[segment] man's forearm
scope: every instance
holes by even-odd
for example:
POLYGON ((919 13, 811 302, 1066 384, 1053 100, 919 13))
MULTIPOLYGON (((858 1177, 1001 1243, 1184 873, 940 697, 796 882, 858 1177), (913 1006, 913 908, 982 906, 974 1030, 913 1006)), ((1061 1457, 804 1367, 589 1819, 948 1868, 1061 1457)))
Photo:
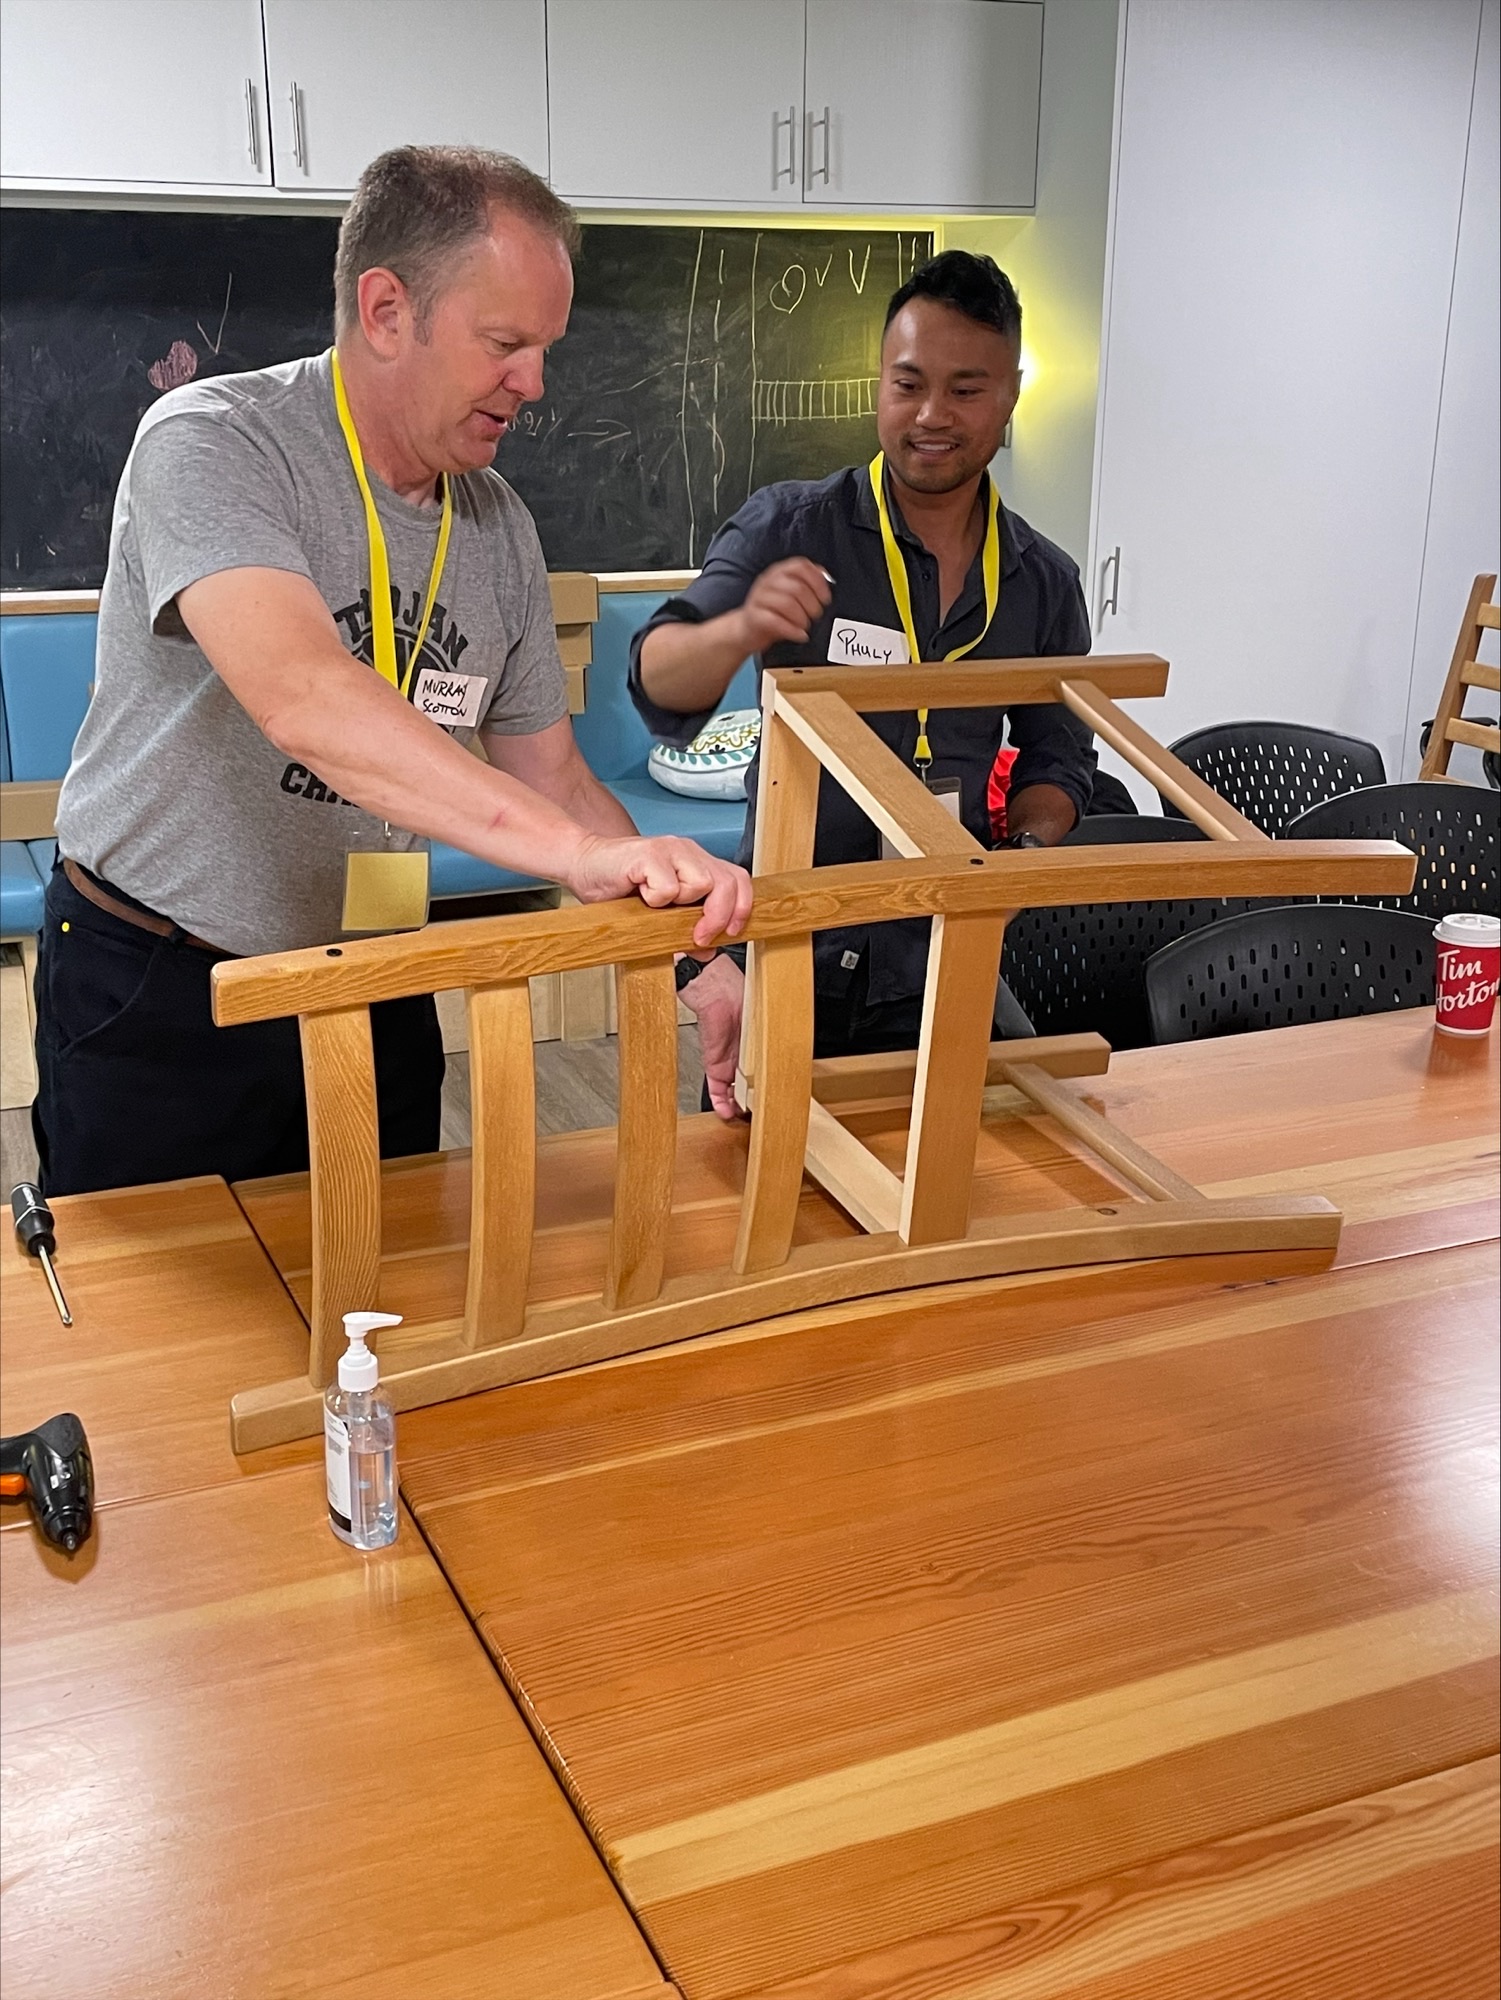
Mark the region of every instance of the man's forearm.
POLYGON ((517 872, 565 881, 587 832, 562 807, 477 759, 414 709, 384 681, 348 655, 309 667, 306 696, 255 719, 277 748, 304 764, 332 789, 372 814, 408 831, 442 841, 517 872))
POLYGON ((678 621, 656 627, 643 640, 640 653, 641 684, 649 699, 659 707, 680 714, 691 715, 716 708, 740 665, 754 648, 746 643, 743 619, 738 610, 698 623, 678 621))
POLYGON ((577 823, 588 831, 609 838, 632 837, 638 831, 632 818, 620 802, 580 759, 580 766, 566 797, 558 797, 557 801, 577 823))

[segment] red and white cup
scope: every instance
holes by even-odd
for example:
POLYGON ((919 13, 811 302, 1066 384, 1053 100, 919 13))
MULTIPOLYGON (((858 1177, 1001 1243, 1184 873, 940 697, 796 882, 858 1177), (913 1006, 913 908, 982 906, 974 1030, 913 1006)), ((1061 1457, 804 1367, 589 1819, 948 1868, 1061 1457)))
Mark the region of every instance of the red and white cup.
POLYGON ((1483 1036, 1489 1031, 1495 1011, 1501 972, 1501 917, 1461 912, 1444 918, 1435 928, 1437 963, 1436 1000, 1436 1028, 1443 1033, 1461 1036, 1483 1036))

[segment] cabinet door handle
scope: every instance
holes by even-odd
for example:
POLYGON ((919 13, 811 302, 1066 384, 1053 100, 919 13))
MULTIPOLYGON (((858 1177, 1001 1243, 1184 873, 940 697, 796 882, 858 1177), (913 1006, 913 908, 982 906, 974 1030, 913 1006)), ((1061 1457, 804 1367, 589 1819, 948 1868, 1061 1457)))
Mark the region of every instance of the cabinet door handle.
POLYGON ((830 181, 830 106, 824 105, 820 118, 814 118, 810 111, 808 115, 808 132, 805 148, 806 185, 810 188, 814 179, 819 179, 826 187, 830 181), (820 163, 816 168, 813 164, 813 136, 822 129, 822 141, 820 163))
POLYGON ((303 96, 299 87, 293 80, 289 93, 291 113, 293 154, 296 166, 305 173, 307 172, 307 159, 303 118, 303 96))
POLYGON ((773 115, 773 170, 772 183, 774 191, 785 177, 789 185, 796 186, 796 107, 791 104, 785 120, 775 111, 773 115), (784 124, 787 131, 788 145, 786 166, 781 165, 780 148, 780 133, 784 124))
POLYGON ((1121 548, 1118 544, 1102 565, 1100 617, 1118 614, 1121 548), (1108 574, 1109 586, 1107 591, 1105 581, 1108 574))
POLYGON ((246 108, 249 158, 253 168, 258 171, 261 167, 260 138, 256 106, 256 94, 253 79, 246 77, 245 82, 245 102, 246 108))

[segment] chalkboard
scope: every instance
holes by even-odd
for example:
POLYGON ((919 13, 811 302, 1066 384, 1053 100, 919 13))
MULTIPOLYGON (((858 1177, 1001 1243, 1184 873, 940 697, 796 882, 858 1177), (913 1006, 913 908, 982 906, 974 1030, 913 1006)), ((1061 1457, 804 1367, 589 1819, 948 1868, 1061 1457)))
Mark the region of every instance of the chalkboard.
MULTIPOLYGON (((889 295, 933 249, 925 232, 593 225, 586 230, 569 333, 549 357, 545 397, 524 411, 496 462, 533 510, 550 567, 598 570, 696 566, 713 531, 758 487, 778 478, 816 477, 874 452, 873 402, 882 320, 889 295)), ((103 577, 114 492, 138 419, 156 397, 178 383, 316 353, 331 339, 334 218, 8 208, 0 228, 0 588, 96 587, 103 577)))

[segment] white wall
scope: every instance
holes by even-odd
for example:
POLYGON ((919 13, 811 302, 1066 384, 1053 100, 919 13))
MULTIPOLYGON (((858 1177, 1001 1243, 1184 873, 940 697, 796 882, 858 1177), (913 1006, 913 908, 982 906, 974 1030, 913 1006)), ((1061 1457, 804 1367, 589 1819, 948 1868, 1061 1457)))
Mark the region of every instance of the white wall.
MULTIPOLYGON (((1375 740, 1394 776, 1403 762, 1424 550, 1433 473, 1465 172, 1482 0, 1127 0, 1092 579, 1113 546, 1121 545, 1119 611, 1097 627, 1100 651, 1157 650, 1173 663, 1168 697, 1140 712, 1166 738, 1208 723, 1262 717, 1307 721, 1375 740)), ((1473 439, 1469 480, 1496 479, 1495 427, 1473 439)), ((1457 625, 1462 588, 1439 623, 1457 625)))
MULTIPOLYGON (((1501 0, 1485 0, 1480 32, 1452 297, 1450 307, 1407 720, 1402 776, 1417 776, 1419 729, 1435 708, 1474 575, 1501 570, 1501 467, 1497 467, 1501 421, 1501 133, 1497 99, 1501 97, 1501 0)), ((1452 753, 1451 774, 1481 783, 1480 754, 1460 746, 1452 753)), ((1467 705, 1473 714, 1496 713, 1495 700, 1473 692, 1467 705)))
POLYGON ((1046 0, 1035 219, 1019 225, 1013 220, 952 222, 944 230, 944 243, 993 255, 1016 283, 1023 306, 1027 367, 1010 448, 999 453, 994 467, 1006 504, 1084 563, 1091 511, 1119 8, 1119 0, 1046 0))

